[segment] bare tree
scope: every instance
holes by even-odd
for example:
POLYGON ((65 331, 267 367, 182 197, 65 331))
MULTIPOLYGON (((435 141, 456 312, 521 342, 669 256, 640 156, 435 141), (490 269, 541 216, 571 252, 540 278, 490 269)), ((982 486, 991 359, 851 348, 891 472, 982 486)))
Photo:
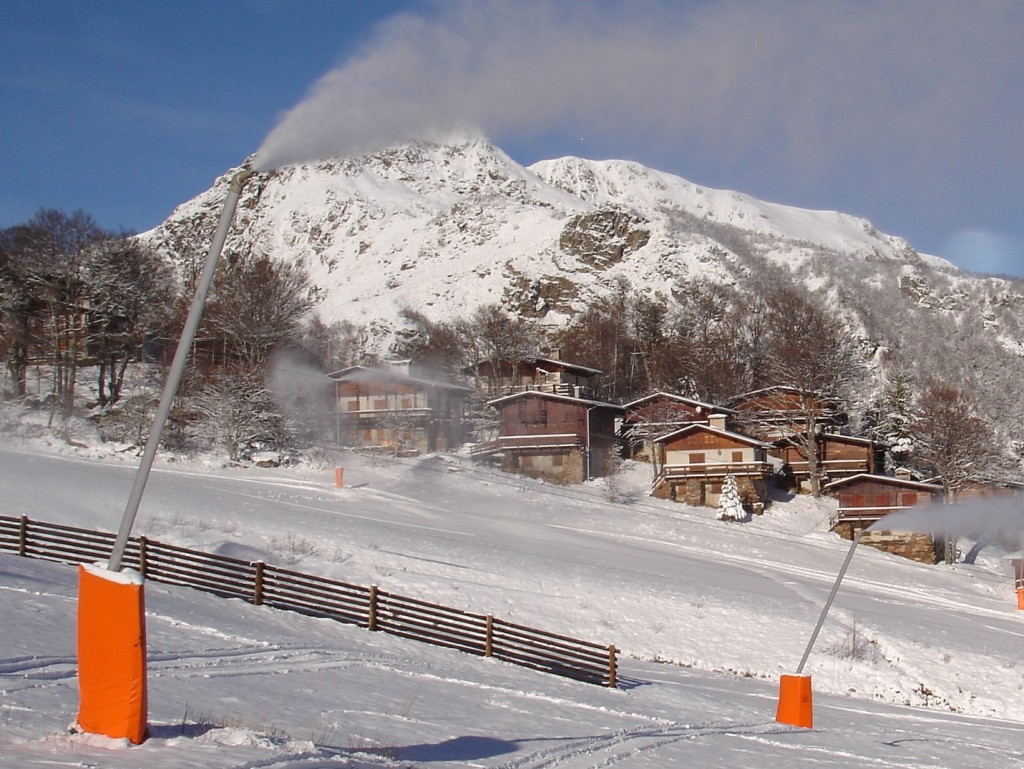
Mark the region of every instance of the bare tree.
POLYGON ((42 330, 38 322, 46 305, 46 287, 38 278, 31 247, 36 236, 28 226, 20 225, 0 231, 0 350, 12 383, 10 390, 13 395, 24 397, 27 393, 27 378, 29 362, 43 347, 42 330))
POLYGON ((539 339, 532 327, 522 318, 514 317, 497 304, 479 306, 468 318, 456 322, 455 329, 460 344, 474 365, 485 362, 490 365, 490 377, 489 388, 492 392, 497 387, 502 370, 513 369, 518 362, 536 353, 539 347, 539 339))
POLYGON ((174 296, 173 276, 169 264, 135 238, 121 237, 102 240, 92 248, 87 259, 89 312, 87 345, 90 353, 98 363, 98 400, 101 405, 112 405, 119 400, 129 362, 140 357, 144 344, 158 334, 170 320, 174 296))
POLYGON ((628 330, 624 309, 616 302, 593 305, 582 312, 555 339, 565 359, 603 371, 606 393, 610 398, 626 397, 635 393, 630 380, 633 343, 628 330))
POLYGON ((677 363, 673 377, 678 380, 677 388, 688 396, 712 402, 723 400, 746 388, 743 342, 742 309, 744 305, 735 292, 724 285, 692 282, 678 285, 673 293, 676 300, 670 323, 675 342, 675 354, 671 356, 677 363))
POLYGON ((914 426, 915 447, 914 452, 915 461, 925 470, 935 474, 939 478, 948 499, 954 499, 968 480, 984 475, 994 461, 993 430, 978 414, 977 406, 965 391, 939 382, 932 382, 926 386, 917 403, 919 417, 914 426))
POLYGON ((290 436, 285 421, 276 406, 262 379, 251 372, 240 371, 225 372, 200 387, 189 399, 188 407, 198 418, 189 421, 207 431, 205 437, 226 451, 231 462, 243 459, 246 451, 261 443, 280 449, 289 442, 290 436))
POLYGON ((320 363, 321 369, 327 372, 338 371, 354 365, 373 365, 377 363, 376 357, 368 353, 368 333, 365 327, 344 320, 325 323, 318 316, 312 315, 299 332, 299 344, 316 356, 320 363))
POLYGON ((211 336, 222 338, 232 352, 232 357, 251 369, 261 366, 272 348, 296 337, 303 319, 315 303, 306 271, 301 265, 273 260, 265 255, 243 257, 237 256, 227 261, 216 278, 207 311, 205 324, 211 336))
POLYGON ((480 361, 468 360, 455 324, 442 321, 432 321, 421 312, 406 308, 401 311, 400 316, 409 325, 399 333, 391 351, 394 356, 399 359, 408 358, 416 361, 420 368, 427 368, 449 377, 459 376, 465 368, 480 361))
POLYGON ((815 497, 820 495, 821 473, 817 451, 817 437, 823 425, 834 419, 837 403, 842 401, 860 368, 856 352, 850 343, 849 331, 838 317, 817 305, 808 297, 794 289, 780 289, 768 298, 766 305, 766 327, 770 356, 767 362, 767 369, 774 385, 792 388, 796 395, 795 401, 787 398, 786 407, 773 416, 785 422, 791 440, 808 463, 810 490, 815 497))
POLYGON ((88 310, 88 278, 86 269, 87 255, 95 243, 107 236, 89 215, 79 211, 69 215, 55 209, 41 209, 28 222, 6 238, 4 294, 6 307, 14 309, 9 352, 14 352, 13 361, 20 389, 24 386, 24 370, 29 352, 24 345, 34 341, 25 326, 25 312, 38 314, 46 331, 36 352, 41 357, 44 353, 50 358, 52 379, 50 424, 59 410, 64 415, 66 428, 73 407, 78 365, 84 343, 88 310))

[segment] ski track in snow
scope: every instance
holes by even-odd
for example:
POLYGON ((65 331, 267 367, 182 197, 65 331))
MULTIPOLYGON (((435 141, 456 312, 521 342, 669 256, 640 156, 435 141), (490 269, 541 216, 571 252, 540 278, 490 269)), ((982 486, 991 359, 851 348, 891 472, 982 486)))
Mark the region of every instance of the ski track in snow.
POLYGON ((608 735, 571 741, 566 744, 540 750, 517 759, 500 765, 498 769, 553 769, 560 767, 584 769, 613 766, 647 752, 664 748, 677 743, 715 736, 765 735, 793 732, 792 728, 771 722, 751 725, 674 723, 657 726, 644 725, 620 730, 608 735))

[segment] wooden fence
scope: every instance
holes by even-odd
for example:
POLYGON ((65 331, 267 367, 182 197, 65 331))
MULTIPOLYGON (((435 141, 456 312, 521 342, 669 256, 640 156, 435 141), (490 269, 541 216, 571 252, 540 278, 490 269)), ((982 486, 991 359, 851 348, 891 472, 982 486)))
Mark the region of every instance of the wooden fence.
MULTIPOLYGON (((138 570, 147 580, 192 588, 219 596, 337 621, 507 662, 537 670, 613 688, 617 687, 617 650, 613 644, 606 646, 513 623, 488 615, 477 614, 379 590, 376 586, 364 587, 290 570, 260 561, 255 562, 178 547, 142 537, 131 537, 125 551, 123 565, 138 570)), ((73 564, 107 560, 112 550, 115 534, 17 517, 0 516, 0 551, 14 552, 21 556, 73 564)))

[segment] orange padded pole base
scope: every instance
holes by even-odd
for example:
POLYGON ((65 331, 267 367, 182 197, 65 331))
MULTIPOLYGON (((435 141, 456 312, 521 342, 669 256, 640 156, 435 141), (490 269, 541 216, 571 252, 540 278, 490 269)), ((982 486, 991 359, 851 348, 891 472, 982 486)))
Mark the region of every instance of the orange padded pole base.
POLYGON ((98 565, 79 566, 79 594, 77 632, 80 704, 76 723, 82 731, 117 738, 126 738, 136 745, 143 742, 146 734, 147 708, 146 645, 143 578, 133 572, 111 572, 98 565))
POLYGON ((780 694, 776 718, 777 722, 805 728, 811 728, 813 724, 811 676, 782 675, 780 679, 780 694))
POLYGON ((1018 609, 1024 610, 1024 587, 1016 589, 1017 597, 1018 609))
POLYGON ((344 467, 335 467, 335 482, 336 488, 342 488, 344 485, 344 467))

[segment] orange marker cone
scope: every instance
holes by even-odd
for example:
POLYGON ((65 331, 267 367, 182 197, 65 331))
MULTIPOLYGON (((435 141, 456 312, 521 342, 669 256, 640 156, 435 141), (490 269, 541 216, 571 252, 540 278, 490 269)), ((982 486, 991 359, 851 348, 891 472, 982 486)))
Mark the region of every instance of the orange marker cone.
POLYGON ((126 738, 136 745, 145 740, 147 715, 146 642, 145 628, 144 589, 141 577, 134 572, 111 572, 98 565, 79 566, 78 639, 78 671, 80 702, 77 724, 82 731, 117 738, 126 738))
POLYGON ((783 675, 780 679, 780 694, 776 718, 777 722, 805 728, 811 728, 813 724, 813 715, 811 681, 811 677, 803 675, 783 675))

